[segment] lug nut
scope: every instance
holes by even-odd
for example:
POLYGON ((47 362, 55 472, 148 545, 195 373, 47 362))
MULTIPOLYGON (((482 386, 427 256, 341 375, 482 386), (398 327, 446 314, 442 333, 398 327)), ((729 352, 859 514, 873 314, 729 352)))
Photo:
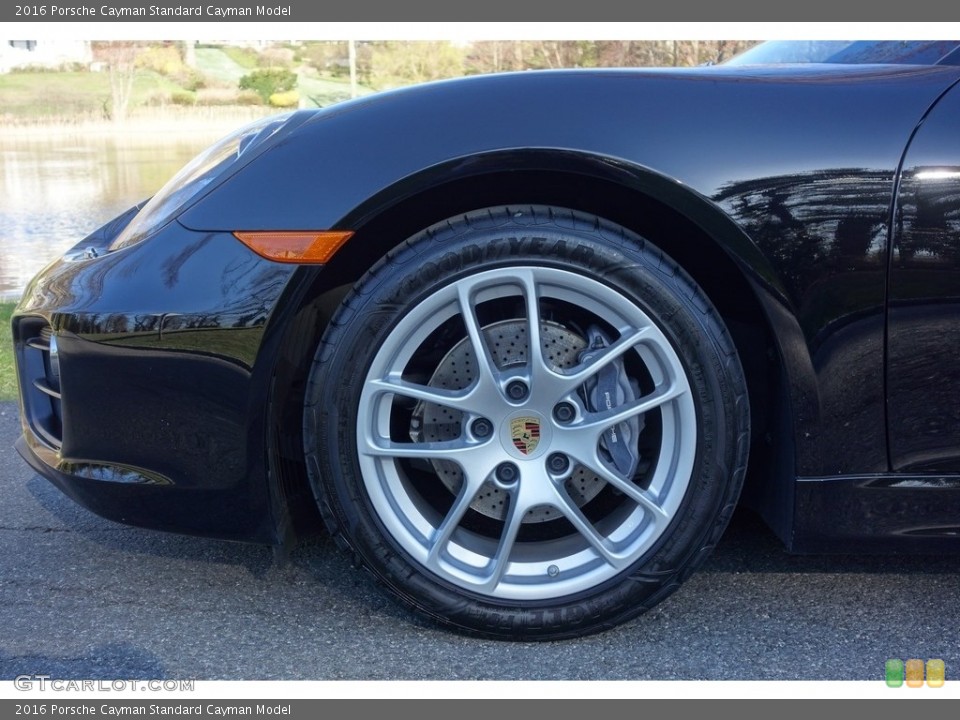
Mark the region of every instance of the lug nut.
POLYGON ((559 422, 564 423, 568 423, 572 421, 576 414, 575 409, 572 403, 564 401, 557 404, 553 410, 554 418, 559 422))
POLYGON ((488 437, 493 432, 493 427, 490 421, 485 418, 479 418, 474 420, 471 426, 471 430, 474 436, 481 439, 488 437))
POLYGON ((547 464, 550 471, 557 474, 565 472, 569 467, 569 460, 563 453, 553 453, 548 457, 547 464))
POLYGON ((519 380, 512 380, 507 386, 506 391, 509 398, 516 401, 524 400, 528 393, 528 389, 526 384, 519 380))
POLYGON ((504 462, 497 467, 495 473, 498 480, 505 484, 511 484, 517 480, 519 476, 519 470, 515 464, 508 462, 504 462))

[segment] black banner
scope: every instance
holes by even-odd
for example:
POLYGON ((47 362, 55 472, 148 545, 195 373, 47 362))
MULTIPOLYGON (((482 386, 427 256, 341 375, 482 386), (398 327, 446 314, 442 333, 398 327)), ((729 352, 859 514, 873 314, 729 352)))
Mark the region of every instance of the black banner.
POLYGON ((316 701, 265 701, 190 700, 148 700, 138 701, 90 699, 83 701, 0 701, 0 711, 6 717, 69 718, 167 717, 174 718, 246 717, 269 718, 316 718, 316 701))
MULTIPOLYGON (((22 701, 0 700, 0 711, 4 717, 77 718, 167 717, 172 718, 292 718, 296 720, 339 719, 346 713, 368 712, 386 715, 415 711, 421 720, 437 717, 447 718, 453 713, 461 720, 487 720, 492 713, 505 720, 543 714, 565 720, 599 710, 630 712, 642 706, 649 712, 681 713, 686 710, 692 713, 723 712, 716 701, 704 698, 679 700, 653 699, 631 700, 627 699, 535 700, 472 699, 468 702, 448 698, 435 700, 415 699, 337 699, 259 700, 239 701, 217 700, 182 700, 106 701, 98 699, 83 701, 22 701)), ((722 700, 732 712, 744 713, 752 709, 757 716, 775 712, 786 720, 805 718, 811 713, 840 709, 843 699, 819 699, 798 701, 799 691, 777 699, 746 700, 742 699, 722 700)), ((877 699, 857 699, 858 705, 879 720, 902 717, 903 711, 899 704, 877 699)), ((911 704, 910 713, 919 718, 939 716, 950 709, 935 703, 911 704)))
MULTIPOLYGON (((491 0, 481 3, 451 3, 446 0, 412 0, 402 3, 362 0, 347 3, 319 2, 315 0, 267 0, 263 2, 229 3, 224 0, 184 0, 180 2, 112 0, 59 0, 7 5, 0 8, 0 22, 362 22, 373 18, 381 22, 494 22, 509 18, 510 22, 552 23, 563 22, 679 22, 816 22, 815 16, 829 17, 831 22, 863 23, 863 7, 815 1, 800 5, 774 4, 760 0, 739 0, 723 3, 623 3, 618 0, 594 0, 588 4, 525 3, 491 0)), ((892 23, 891 34, 899 37, 903 30, 902 7, 892 4, 870 6, 870 23, 892 23)), ((933 0, 919 0, 910 5, 911 21, 935 22, 949 6, 933 0)), ((944 35, 948 35, 954 23, 944 22, 944 35)))
POLYGON ((112 0, 104 4, 93 1, 59 0, 55 3, 45 2, 7 6, 0 11, 0 20, 7 22, 23 21, 38 22, 181 22, 187 21, 224 22, 310 21, 316 15, 323 15, 318 6, 292 0, 282 0, 278 2, 228 4, 224 2, 194 2, 167 3, 161 2, 137 4, 112 0))

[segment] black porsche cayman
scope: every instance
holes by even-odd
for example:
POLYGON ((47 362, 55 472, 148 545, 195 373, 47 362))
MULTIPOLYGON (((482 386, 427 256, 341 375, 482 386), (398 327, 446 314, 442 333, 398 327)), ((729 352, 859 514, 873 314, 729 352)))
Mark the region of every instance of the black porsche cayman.
POLYGON ((435 83, 263 121, 234 133, 203 153, 152 198, 97 230, 32 280, 13 318, 24 428, 18 449, 32 466, 77 501, 108 518, 152 528, 285 546, 320 521, 397 599, 451 626, 487 636, 560 638, 592 632, 631 618, 669 595, 710 554, 738 501, 756 507, 792 551, 954 550, 960 544, 960 57, 953 42, 765 44, 727 66, 679 70, 524 73, 435 83))

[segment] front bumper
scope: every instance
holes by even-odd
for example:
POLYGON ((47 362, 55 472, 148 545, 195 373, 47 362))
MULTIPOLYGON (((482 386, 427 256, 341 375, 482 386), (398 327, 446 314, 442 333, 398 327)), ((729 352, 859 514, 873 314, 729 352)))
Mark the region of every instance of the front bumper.
POLYGON ((295 269, 263 260, 226 233, 195 233, 173 223, 154 238, 127 249, 94 257, 69 253, 34 278, 13 315, 13 330, 18 373, 23 434, 16 447, 31 466, 79 503, 108 519, 151 528, 230 539, 274 543, 279 540, 267 478, 265 411, 273 362, 263 340, 269 318, 295 269), (50 339, 55 338, 56 353, 51 353, 50 339))

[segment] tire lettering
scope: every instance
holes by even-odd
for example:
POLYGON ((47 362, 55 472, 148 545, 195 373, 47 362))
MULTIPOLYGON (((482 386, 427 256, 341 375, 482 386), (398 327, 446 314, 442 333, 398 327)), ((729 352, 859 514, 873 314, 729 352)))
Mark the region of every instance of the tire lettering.
MULTIPOLYGON (((547 238, 538 236, 535 237, 525 236, 513 237, 506 238, 509 245, 511 255, 515 255, 529 253, 537 253, 542 254, 549 241, 547 238)), ((562 247, 562 241, 560 241, 562 247)))
POLYGON ((594 250, 588 246, 582 245, 578 245, 573 251, 571 255, 571 259, 578 262, 587 263, 591 260, 594 254, 594 250))

